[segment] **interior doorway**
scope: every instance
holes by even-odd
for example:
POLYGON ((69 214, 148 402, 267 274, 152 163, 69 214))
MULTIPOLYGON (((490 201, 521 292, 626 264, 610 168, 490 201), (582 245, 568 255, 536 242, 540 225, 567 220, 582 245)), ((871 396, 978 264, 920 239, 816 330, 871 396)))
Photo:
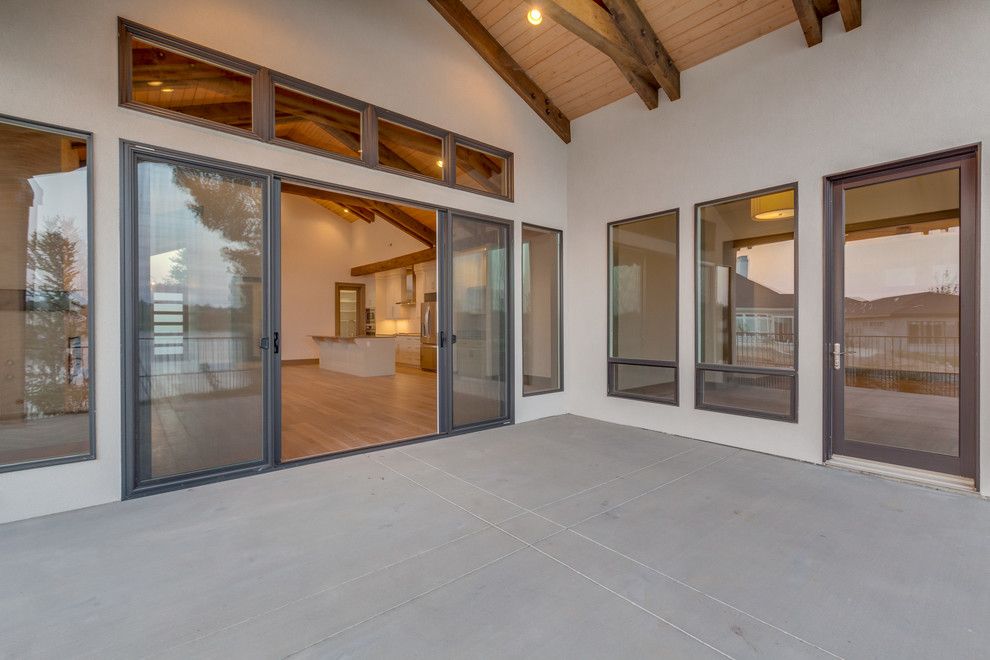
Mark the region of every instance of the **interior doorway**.
POLYGON ((435 362, 422 361, 423 318, 428 315, 428 299, 437 297, 437 210, 380 200, 282 181, 279 208, 279 297, 279 462, 287 462, 440 434, 438 377, 435 362))
POLYGON ((975 479, 977 475, 977 397, 978 229, 977 154, 973 148, 827 178, 826 280, 831 292, 826 298, 826 457, 850 457, 975 479))
POLYGON ((275 364, 276 453, 280 464, 489 426, 511 421, 511 223, 293 181, 280 181, 277 244, 275 332, 280 339, 275 364))

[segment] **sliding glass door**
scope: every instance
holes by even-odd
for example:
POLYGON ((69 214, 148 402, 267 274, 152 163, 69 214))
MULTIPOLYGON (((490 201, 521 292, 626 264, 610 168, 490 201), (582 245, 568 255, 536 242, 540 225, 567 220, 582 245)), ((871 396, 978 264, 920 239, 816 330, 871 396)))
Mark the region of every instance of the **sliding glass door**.
POLYGON ((451 313, 449 336, 450 358, 451 428, 457 430, 511 419, 511 313, 511 237, 510 224, 452 213, 449 224, 449 288, 451 313))
POLYGON ((129 342, 126 374, 129 389, 128 414, 131 420, 128 465, 128 492, 269 463, 265 426, 265 265, 268 185, 266 177, 158 157, 131 150, 129 154, 128 191, 131 216, 126 232, 129 259, 127 319, 129 342))

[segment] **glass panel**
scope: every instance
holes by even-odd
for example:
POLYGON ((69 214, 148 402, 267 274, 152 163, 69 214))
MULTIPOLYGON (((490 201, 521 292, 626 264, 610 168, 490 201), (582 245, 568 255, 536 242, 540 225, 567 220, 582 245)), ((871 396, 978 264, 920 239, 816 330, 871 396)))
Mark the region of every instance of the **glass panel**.
POLYGON ((610 240, 610 357, 633 359, 675 361, 677 333, 677 213, 663 215, 612 225, 609 232, 610 240))
POLYGON ((353 289, 341 289, 339 292, 339 302, 338 300, 340 327, 337 330, 337 337, 355 337, 358 333, 358 292, 353 289))
POLYGON ((698 214, 697 275, 698 359, 700 363, 772 368, 793 368, 795 364, 795 342, 794 327, 795 311, 794 228, 795 206, 794 189, 790 189, 701 207, 698 214))
POLYGON ((610 367, 611 373, 611 384, 610 395, 621 395, 672 403, 676 402, 676 381, 677 369, 673 367, 665 367, 612 363, 610 367))
POLYGON ((848 190, 845 195, 845 429, 845 440, 959 456, 959 319, 960 270, 959 171, 954 169, 848 190))
POLYGON ((139 426, 137 430, 140 480, 190 473, 263 460, 263 369, 259 339, 263 318, 262 239, 264 219, 263 181, 189 166, 140 161, 137 174, 139 307, 138 312, 138 384, 139 426))
POLYGON ((507 195, 506 159, 496 155, 457 144, 456 149, 456 184, 480 191, 503 196, 507 195))
POLYGON ((771 375, 701 370, 697 371, 701 386, 700 405, 723 408, 782 417, 791 417, 792 390, 794 385, 794 377, 790 375, 771 375))
POLYGON ((560 260, 561 232, 523 225, 522 233, 522 306, 523 394, 530 394, 561 389, 561 352, 560 329, 561 304, 560 293, 560 260))
POLYGON ((251 131, 252 127, 252 77, 132 37, 132 83, 131 94, 132 100, 188 115, 251 131))
POLYGON ((452 216, 452 282, 453 332, 456 338, 453 348, 453 424, 458 427, 504 418, 508 415, 508 299, 508 228, 501 224, 452 216))
POLYGON ((88 424, 90 364, 88 326, 88 220, 87 141, 36 129, 0 123, 0 466, 89 454, 91 444, 88 424))
POLYGON ((441 138, 383 119, 378 119, 379 162, 384 166, 441 180, 443 179, 443 142, 441 138))
POLYGON ((359 111, 323 100, 279 86, 275 86, 275 137, 341 155, 357 159, 361 159, 361 115, 359 111))

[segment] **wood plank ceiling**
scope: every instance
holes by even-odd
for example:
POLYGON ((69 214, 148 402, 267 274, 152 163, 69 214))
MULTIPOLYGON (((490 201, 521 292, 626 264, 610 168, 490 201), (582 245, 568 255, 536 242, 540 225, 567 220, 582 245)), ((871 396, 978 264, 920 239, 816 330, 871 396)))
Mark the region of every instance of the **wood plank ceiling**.
MULTIPOLYGON (((608 38, 588 41, 590 32, 573 29, 586 16, 585 24, 613 21, 622 29, 621 8, 639 9, 654 31, 661 53, 665 48, 674 66, 673 72, 683 71, 794 22, 802 15, 801 25, 810 46, 821 40, 821 18, 837 11, 842 3, 845 29, 857 28, 859 19, 859 0, 773 0, 635 0, 570 0, 557 2, 534 0, 461 0, 464 6, 504 50, 518 68, 516 72, 527 75, 569 121, 634 93, 640 93, 648 108, 655 106, 643 92, 636 79, 608 47, 608 38), (527 12, 534 7, 541 9, 545 19, 536 27, 527 21, 527 12), (854 6, 855 15, 846 11, 848 6, 854 6)), ((643 53, 641 44, 623 42, 619 54, 643 53)), ((429 0, 450 22, 448 1, 429 0)), ((624 36, 652 38, 641 30, 637 33, 625 29, 624 36)), ((669 88, 653 80, 654 87, 669 88)), ((636 62, 641 73, 647 68, 636 62)))

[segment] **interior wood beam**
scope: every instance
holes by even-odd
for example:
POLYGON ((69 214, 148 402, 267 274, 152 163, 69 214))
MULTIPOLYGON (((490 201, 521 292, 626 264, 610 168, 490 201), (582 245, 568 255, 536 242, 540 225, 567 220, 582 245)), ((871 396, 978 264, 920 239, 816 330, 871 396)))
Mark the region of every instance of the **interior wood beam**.
POLYGON ((368 200, 370 208, 375 211, 376 215, 418 240, 431 247, 436 245, 436 232, 420 222, 396 205, 372 200, 368 200))
POLYGON ((351 268, 350 274, 355 277, 373 274, 379 272, 412 266, 421 263, 425 263, 436 259, 436 247, 428 249, 394 258, 355 267, 351 268))
POLYGON ((636 0, 604 0, 618 28, 650 72, 664 90, 670 100, 680 99, 680 73, 669 54, 660 41, 653 28, 639 6, 636 0))
POLYGON ((861 26, 862 22, 861 9, 861 0, 838 0, 838 4, 845 30, 848 32, 861 26))
POLYGON ((317 188, 312 188, 289 183, 282 183, 282 192, 301 195, 316 199, 324 199, 352 209, 358 208, 368 210, 401 230, 416 239, 431 247, 436 246, 436 231, 422 223, 397 205, 367 198, 341 194, 317 188))
POLYGON ((539 86, 525 73, 523 69, 463 4, 460 0, 428 0, 440 14, 541 118, 566 144, 571 141, 570 121, 539 86))
POLYGON ((793 0, 793 5, 804 34, 808 47, 812 47, 822 42, 822 17, 816 8, 812 0, 793 0))
POLYGON ((612 15, 593 0, 549 0, 543 4, 542 12, 549 18, 611 58, 626 79, 641 98, 649 110, 658 107, 658 83, 621 32, 612 15))

